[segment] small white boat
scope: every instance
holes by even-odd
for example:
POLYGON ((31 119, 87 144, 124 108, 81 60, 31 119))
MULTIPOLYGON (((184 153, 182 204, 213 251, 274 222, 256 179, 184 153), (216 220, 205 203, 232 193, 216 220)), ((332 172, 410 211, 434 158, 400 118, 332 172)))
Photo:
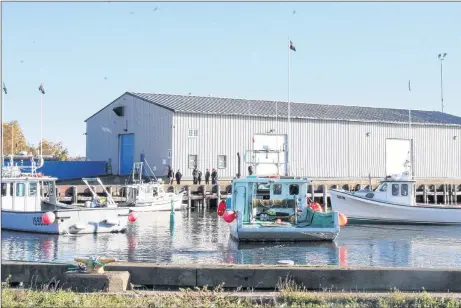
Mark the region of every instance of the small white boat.
MULTIPOLYGON (((162 181, 156 178, 151 170, 152 175, 147 183, 143 181, 143 162, 137 162, 133 164, 133 168, 131 180, 131 184, 125 186, 127 199, 126 203, 121 204, 120 206, 127 206, 138 212, 159 211, 169 211, 173 209, 176 210, 180 210, 184 208, 183 201, 184 192, 174 193, 165 192, 162 181)), ((147 165, 149 169, 151 168, 147 165)))
POLYGON ((374 191, 364 190, 353 192, 348 192, 343 190, 331 189, 330 194, 332 209, 344 213, 347 217, 349 223, 355 223, 404 224, 419 224, 452 225, 461 224, 461 206, 454 205, 421 204, 416 202, 416 182, 410 175, 410 171, 406 171, 399 175, 387 176, 374 191))
POLYGON ((340 232, 339 217, 339 212, 322 213, 311 209, 307 199, 307 187, 309 179, 277 178, 249 176, 246 178, 234 179, 232 185, 232 196, 226 199, 226 206, 223 202, 218 205, 218 215, 222 215, 225 221, 229 223, 231 237, 238 241, 333 241, 340 232))
POLYGON ((7 230, 39 233, 62 234, 102 233, 111 232, 125 232, 131 210, 109 206, 102 203, 92 208, 88 208, 65 204, 58 202, 56 194, 56 178, 43 176, 35 171, 44 165, 43 157, 40 161, 40 167, 31 157, 31 167, 13 166, 13 157, 11 157, 9 166, 2 167, 1 195, 2 207, 2 229, 7 230), (28 174, 22 171, 26 168, 32 169, 28 174))

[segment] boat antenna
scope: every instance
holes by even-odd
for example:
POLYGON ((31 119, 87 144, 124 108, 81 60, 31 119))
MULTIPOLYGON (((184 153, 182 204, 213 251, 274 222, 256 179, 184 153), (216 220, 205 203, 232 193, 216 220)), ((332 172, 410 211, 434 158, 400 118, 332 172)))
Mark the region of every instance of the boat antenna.
MULTIPOLYGON (((412 129, 411 106, 408 110, 408 118, 409 126, 408 124, 409 130, 410 148, 408 162, 408 169, 410 177, 413 179, 413 174, 412 161, 413 157, 412 153, 413 148, 412 129)), ((409 80, 408 83, 408 88, 410 94, 411 92, 411 80, 409 80)))

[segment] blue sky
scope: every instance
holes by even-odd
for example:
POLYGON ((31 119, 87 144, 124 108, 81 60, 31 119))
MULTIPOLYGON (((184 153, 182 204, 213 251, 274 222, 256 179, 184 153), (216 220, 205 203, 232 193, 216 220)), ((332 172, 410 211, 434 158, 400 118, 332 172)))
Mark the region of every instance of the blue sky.
POLYGON ((4 102, 4 121, 18 120, 25 130, 26 138, 34 143, 39 141, 40 80, 44 82, 46 93, 44 97, 44 138, 54 141, 63 141, 73 155, 85 155, 84 120, 126 91, 205 95, 257 99, 288 100, 288 35, 298 49, 291 57, 291 101, 332 104, 440 110, 440 64, 436 57, 439 52, 449 53, 444 61, 444 93, 446 112, 461 116, 461 3, 385 3, 381 2, 355 3, 322 2, 286 3, 233 2, 198 3, 148 3, 80 2, 2 3, 2 77, 9 91, 4 102), (410 78, 413 92, 406 87, 410 78))

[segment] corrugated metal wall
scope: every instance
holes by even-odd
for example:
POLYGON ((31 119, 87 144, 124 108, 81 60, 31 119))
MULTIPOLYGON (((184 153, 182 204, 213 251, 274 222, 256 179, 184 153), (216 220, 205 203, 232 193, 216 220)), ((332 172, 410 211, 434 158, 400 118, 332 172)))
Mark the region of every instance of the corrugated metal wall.
POLYGON ((112 174, 118 174, 119 166, 119 135, 133 133, 135 146, 134 155, 134 160, 139 161, 143 152, 146 160, 152 168, 156 167, 156 176, 164 173, 163 159, 167 159, 168 164, 168 150, 171 149, 172 129, 172 112, 168 110, 125 94, 88 120, 86 123, 87 130, 86 149, 86 156, 88 160, 108 161, 109 157, 112 161, 112 174), (118 106, 125 106, 125 115, 122 117, 117 116, 112 109, 118 106))
MULTIPOLYGON (((409 125, 394 124, 295 119, 291 123, 290 145, 291 173, 317 178, 335 178, 368 177, 369 172, 374 177, 381 177, 385 175, 386 138, 410 139, 409 125)), ((203 170, 217 166, 218 155, 227 155, 227 168, 217 170, 221 178, 232 178, 237 172, 237 153, 251 149, 253 134, 265 133, 274 128, 278 135, 287 131, 287 119, 280 120, 276 123, 274 119, 243 116, 219 116, 176 113, 174 117, 173 164, 175 169, 180 169, 186 178, 190 178, 192 170, 188 168, 188 154, 198 154, 198 167, 203 170), (189 129, 198 129, 198 137, 194 138, 187 137, 189 129)), ((416 176, 422 178, 461 177, 461 127, 417 125, 413 124, 412 130, 414 153, 414 171, 416 176)), ((247 175, 247 166, 242 160, 242 174, 247 175)))

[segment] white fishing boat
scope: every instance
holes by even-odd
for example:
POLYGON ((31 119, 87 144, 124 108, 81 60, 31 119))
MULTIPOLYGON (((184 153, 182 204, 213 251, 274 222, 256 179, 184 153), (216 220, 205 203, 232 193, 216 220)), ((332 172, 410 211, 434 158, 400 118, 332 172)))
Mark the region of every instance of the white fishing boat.
POLYGON ((359 223, 366 224, 370 223, 389 224, 419 224, 452 225, 461 224, 461 206, 455 204, 449 205, 428 204, 416 203, 416 182, 410 175, 410 171, 406 171, 399 175, 394 175, 386 177, 374 191, 366 190, 362 190, 355 192, 348 192, 343 190, 335 189, 330 189, 330 197, 333 210, 342 212, 347 216, 350 223, 359 223))
POLYGON ((125 186, 127 201, 119 206, 127 206, 138 212, 157 211, 168 211, 172 209, 176 210, 180 210, 184 208, 183 201, 184 191, 180 191, 179 193, 170 193, 165 191, 162 181, 158 180, 147 163, 146 164, 152 175, 148 177, 147 181, 143 181, 144 169, 144 162, 137 162, 133 164, 131 176, 131 183, 125 186))
POLYGON ((119 208, 103 202, 95 203, 93 207, 81 207, 74 205, 69 205, 58 202, 56 194, 56 178, 41 175, 36 170, 43 166, 44 162, 41 156, 39 167, 31 156, 31 167, 15 166, 11 157, 9 166, 2 166, 1 197, 2 205, 2 229, 7 230, 40 233, 63 234, 67 233, 72 234, 116 232, 125 232, 128 220, 135 221, 135 215, 130 213, 130 209, 119 208), (30 172, 23 172, 29 168, 30 172))
MULTIPOLYGON (((306 178, 297 178, 291 177, 281 178, 277 175, 273 176, 260 177, 256 175, 250 175, 245 178, 237 178, 232 181, 232 195, 218 205, 218 213, 229 225, 231 237, 238 241, 333 241, 340 232, 340 214, 336 212, 324 213, 313 207, 313 202, 308 202, 307 187, 311 181, 306 178)), ((250 151, 245 157, 258 159, 258 155, 263 151, 250 151)), ((274 163, 278 170, 280 164, 278 158, 276 162, 259 161, 259 164, 267 164, 274 163)), ((279 151, 271 151, 267 146, 265 152, 274 152, 275 156, 279 156, 279 151)), ((256 168, 256 170, 269 170, 266 168, 256 168)), ((262 154, 266 160, 269 155, 262 154)))

